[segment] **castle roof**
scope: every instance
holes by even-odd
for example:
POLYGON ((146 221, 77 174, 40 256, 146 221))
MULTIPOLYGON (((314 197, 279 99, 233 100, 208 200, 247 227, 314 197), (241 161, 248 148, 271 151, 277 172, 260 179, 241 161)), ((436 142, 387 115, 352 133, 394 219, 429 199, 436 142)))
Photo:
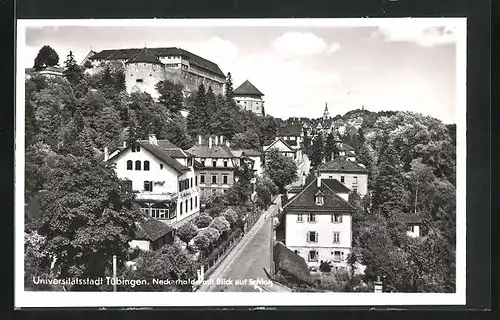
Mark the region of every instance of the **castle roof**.
MULTIPOLYGON (((155 56, 150 53, 149 53, 148 49, 145 48, 138 53, 133 58, 129 59, 126 63, 146 63, 159 64, 163 65, 159 59, 155 56)), ((123 53, 116 51, 116 52, 111 55, 117 56, 120 57, 116 59, 122 59, 123 53)))
MULTIPOLYGON (((206 70, 219 76, 225 78, 225 75, 216 63, 210 61, 190 52, 180 48, 174 47, 165 47, 163 48, 147 48, 148 53, 156 58, 168 56, 181 56, 188 60, 191 65, 206 70)), ((133 48, 129 48, 127 49, 113 49, 103 50, 88 58, 91 60, 128 60, 132 59, 145 49, 133 48)))
POLYGON ((235 95, 241 95, 245 96, 246 95, 263 96, 264 94, 257 89, 254 85, 247 80, 246 81, 242 83, 239 87, 234 90, 233 93, 235 95))

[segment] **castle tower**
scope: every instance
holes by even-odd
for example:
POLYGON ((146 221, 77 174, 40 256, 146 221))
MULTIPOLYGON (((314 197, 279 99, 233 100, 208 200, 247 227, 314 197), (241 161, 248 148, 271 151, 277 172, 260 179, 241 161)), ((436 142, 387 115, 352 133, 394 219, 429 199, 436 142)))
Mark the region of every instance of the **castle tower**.
POLYGON ((265 116, 264 105, 264 100, 261 98, 265 95, 252 84, 247 80, 233 91, 233 98, 240 107, 245 110, 249 110, 258 115, 265 116))
POLYGON ((325 108, 323 116, 324 121, 325 120, 330 118, 330 117, 327 105, 327 102, 325 102, 325 108))

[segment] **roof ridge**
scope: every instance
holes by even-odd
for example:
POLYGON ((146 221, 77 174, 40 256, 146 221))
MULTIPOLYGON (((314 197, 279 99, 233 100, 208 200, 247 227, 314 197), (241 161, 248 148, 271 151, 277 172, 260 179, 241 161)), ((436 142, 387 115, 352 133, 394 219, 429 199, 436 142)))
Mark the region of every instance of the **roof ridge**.
POLYGON ((286 208, 289 204, 296 200, 297 197, 305 192, 305 191, 312 183, 316 181, 317 178, 313 180, 306 186, 296 195, 290 199, 290 201, 285 204, 286 205, 282 207, 282 209, 286 208))

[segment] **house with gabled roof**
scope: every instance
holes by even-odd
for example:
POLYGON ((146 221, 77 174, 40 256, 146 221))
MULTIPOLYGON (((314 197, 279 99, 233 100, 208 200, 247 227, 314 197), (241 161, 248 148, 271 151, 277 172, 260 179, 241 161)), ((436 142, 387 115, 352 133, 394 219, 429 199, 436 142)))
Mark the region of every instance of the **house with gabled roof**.
POLYGON ((135 222, 135 229, 133 239, 129 243, 130 248, 138 248, 145 251, 153 250, 157 250, 165 245, 173 243, 174 239, 174 229, 170 226, 156 219, 149 217, 145 217, 143 221, 139 221, 135 222))
POLYGON ((284 213, 283 222, 285 226, 285 246, 304 258, 310 268, 318 269, 322 261, 330 262, 335 270, 347 270, 347 257, 351 250, 352 244, 352 232, 351 217, 355 209, 347 200, 349 189, 335 179, 324 179, 318 176, 290 199, 283 207, 284 213))
POLYGON ((420 229, 422 222, 422 221, 420 217, 417 213, 407 213, 401 215, 400 220, 402 222, 406 225, 407 231, 407 235, 410 237, 415 238, 420 237, 420 229))
POLYGON ((115 171, 119 178, 129 180, 136 195, 136 201, 145 215, 156 219, 164 223, 176 228, 195 217, 199 212, 200 204, 198 183, 195 171, 197 165, 193 156, 167 140, 157 140, 155 135, 151 134, 148 140, 138 140, 131 144, 123 147, 109 155, 106 147, 104 160, 115 164, 115 171))
POLYGON ((225 141, 223 136, 210 136, 205 138, 198 136, 198 143, 192 146, 187 152, 195 157, 200 164, 197 170, 197 178, 199 182, 200 192, 201 196, 205 199, 212 195, 225 193, 234 185, 235 179, 235 170, 239 167, 241 159, 233 154, 230 148, 228 141, 225 141))
POLYGON ((368 191, 368 170, 362 165, 354 161, 347 160, 345 157, 338 157, 333 160, 319 165, 317 169, 320 176, 326 179, 336 179, 346 186, 352 191, 358 193, 362 196, 366 195, 368 191))
POLYGON ((247 80, 240 85, 240 86, 233 90, 233 98, 237 104, 244 110, 248 110, 258 115, 265 116, 264 102, 263 98, 264 94, 258 89, 248 80, 247 80))
POLYGON ((279 137, 276 137, 276 138, 272 143, 267 146, 264 146, 263 149, 264 155, 272 150, 273 150, 277 151, 280 155, 291 158, 291 159, 295 161, 299 161, 300 160, 297 155, 297 150, 295 149, 291 146, 283 139, 279 137))

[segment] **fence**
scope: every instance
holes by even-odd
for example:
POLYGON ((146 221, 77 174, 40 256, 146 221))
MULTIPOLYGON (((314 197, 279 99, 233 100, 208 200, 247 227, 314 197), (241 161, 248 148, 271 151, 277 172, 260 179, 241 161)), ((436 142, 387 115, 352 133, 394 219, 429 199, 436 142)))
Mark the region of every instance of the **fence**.
POLYGON ((205 272, 205 278, 210 275, 213 271, 218 265, 238 242, 241 238, 243 234, 242 229, 237 229, 222 243, 202 262, 205 272))

